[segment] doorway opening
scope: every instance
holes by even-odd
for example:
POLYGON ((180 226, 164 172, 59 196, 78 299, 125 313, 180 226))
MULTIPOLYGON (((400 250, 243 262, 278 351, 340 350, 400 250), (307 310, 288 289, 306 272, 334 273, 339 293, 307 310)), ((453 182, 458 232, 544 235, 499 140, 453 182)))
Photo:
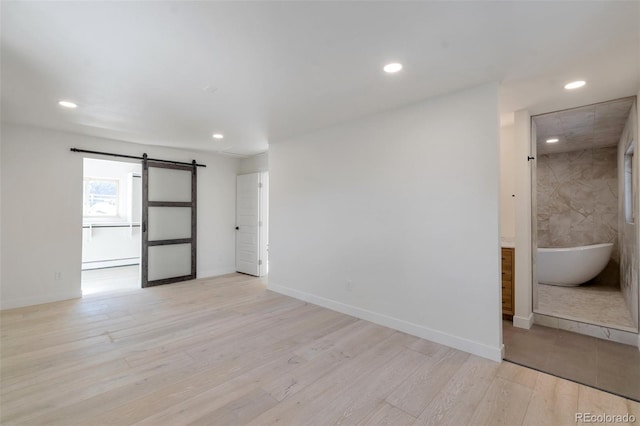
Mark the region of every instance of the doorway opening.
POLYGON ((636 367, 640 362, 638 347, 638 283, 629 266, 637 259, 638 231, 626 220, 640 208, 632 197, 638 182, 628 178, 638 167, 631 154, 637 145, 637 97, 629 97, 531 117, 530 160, 531 257, 530 263, 532 318, 531 329, 504 321, 503 334, 506 360, 635 400, 640 402, 640 379, 636 367))
POLYGON ((594 326, 634 333, 638 333, 638 308, 637 285, 621 265, 633 255, 626 250, 625 241, 630 245, 635 239, 635 230, 625 228, 625 163, 636 132, 632 130, 635 96, 531 117, 536 139, 537 158, 532 168, 532 235, 535 266, 533 285, 533 308, 539 323, 552 321, 556 318, 594 326))
POLYGON ((135 163, 84 158, 83 165, 83 176, 82 269, 81 287, 83 296, 104 292, 140 289, 141 224, 142 198, 142 168, 139 163, 135 163))

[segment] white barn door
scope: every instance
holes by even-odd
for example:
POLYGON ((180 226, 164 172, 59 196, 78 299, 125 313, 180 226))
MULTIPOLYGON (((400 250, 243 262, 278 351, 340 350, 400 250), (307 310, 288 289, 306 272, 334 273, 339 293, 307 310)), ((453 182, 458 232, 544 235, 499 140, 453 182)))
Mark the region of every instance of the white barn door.
POLYGON ((255 276, 263 276, 266 272, 266 232, 262 231, 267 227, 263 220, 266 215, 266 203, 261 202, 263 190, 267 189, 263 186, 264 174, 258 173, 254 173, 237 176, 236 221, 236 271, 255 276))

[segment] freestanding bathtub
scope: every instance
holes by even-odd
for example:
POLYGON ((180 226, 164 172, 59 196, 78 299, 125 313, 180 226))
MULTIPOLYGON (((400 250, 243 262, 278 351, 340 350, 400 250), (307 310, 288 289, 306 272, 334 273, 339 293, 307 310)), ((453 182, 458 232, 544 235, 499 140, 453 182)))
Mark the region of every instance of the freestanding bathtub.
POLYGON ((606 243, 593 245, 565 248, 537 248, 537 278, 539 283, 561 286, 577 286, 590 280, 597 276, 605 268, 609 261, 613 247, 613 243, 606 243))

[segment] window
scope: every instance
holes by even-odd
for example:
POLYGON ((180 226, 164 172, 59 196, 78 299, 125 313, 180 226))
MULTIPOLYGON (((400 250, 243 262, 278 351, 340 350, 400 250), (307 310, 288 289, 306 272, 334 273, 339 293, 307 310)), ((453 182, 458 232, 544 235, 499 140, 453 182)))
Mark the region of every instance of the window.
POLYGON ((112 179, 90 178, 85 178, 83 182, 83 215, 89 217, 116 217, 119 213, 119 181, 112 179))
POLYGON ((634 192, 633 184, 634 180, 634 145, 633 142, 625 155, 624 162, 624 187, 625 219, 627 223, 631 224, 635 223, 634 210, 634 197, 637 196, 634 192))

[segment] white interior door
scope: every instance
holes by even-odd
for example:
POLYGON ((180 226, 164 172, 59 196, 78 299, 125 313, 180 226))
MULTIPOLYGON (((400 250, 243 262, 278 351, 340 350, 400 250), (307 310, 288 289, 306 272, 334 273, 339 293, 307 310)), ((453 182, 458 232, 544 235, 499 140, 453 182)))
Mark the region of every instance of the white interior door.
POLYGON ((145 159, 143 163, 143 172, 142 193, 143 197, 142 216, 143 243, 142 248, 142 287, 146 287, 188 280, 196 278, 196 193, 196 165, 190 166, 149 161, 145 159))
POLYGON ((237 176, 236 221, 236 271, 256 276, 260 276, 261 262, 260 256, 261 252, 260 247, 260 196, 261 182, 260 173, 254 173, 250 174, 242 175, 237 176))

